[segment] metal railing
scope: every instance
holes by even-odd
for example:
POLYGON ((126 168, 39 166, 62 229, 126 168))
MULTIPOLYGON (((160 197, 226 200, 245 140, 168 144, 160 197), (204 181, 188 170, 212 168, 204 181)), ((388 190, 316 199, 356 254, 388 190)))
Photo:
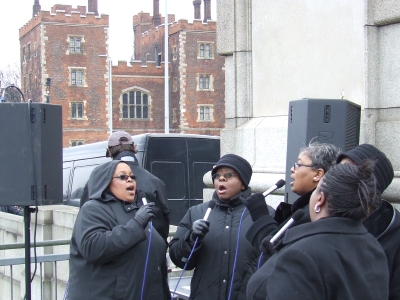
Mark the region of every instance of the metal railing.
MULTIPOLYGON (((35 257, 31 257, 31 263, 34 264, 36 263, 39 264, 40 290, 40 299, 43 299, 44 270, 43 269, 44 263, 53 263, 53 291, 54 299, 57 300, 57 282, 58 284, 57 262, 62 261, 69 261, 69 252, 64 254, 52 254, 38 255, 35 257)), ((9 266, 10 288, 10 299, 14 299, 14 287, 13 282, 14 278, 13 267, 17 265, 21 265, 25 264, 25 257, 18 257, 16 258, 6 258, 0 259, 0 267, 5 267, 9 266)), ((38 247, 44 247, 64 245, 68 245, 70 242, 69 238, 68 240, 53 240, 31 243, 31 249, 35 244, 37 248, 38 247)), ((0 250, 7 250, 20 249, 25 248, 25 243, 15 243, 13 244, 8 244, 0 245, 0 250)))

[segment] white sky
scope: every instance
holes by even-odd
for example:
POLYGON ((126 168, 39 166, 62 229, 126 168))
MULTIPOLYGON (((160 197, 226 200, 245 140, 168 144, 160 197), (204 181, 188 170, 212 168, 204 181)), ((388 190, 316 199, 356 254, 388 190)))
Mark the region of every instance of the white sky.
MULTIPOLYGON (((110 55, 115 65, 118 60, 129 61, 133 53, 133 36, 132 17, 141 11, 153 14, 153 0, 98 0, 98 8, 99 14, 109 14, 110 38, 110 55)), ((34 0, 2 0, 0 7, 2 13, 0 18, 1 38, 2 44, 0 52, 0 68, 3 69, 8 65, 19 64, 19 29, 31 19, 34 0)), ((159 12, 163 17, 165 14, 165 2, 168 1, 168 14, 175 14, 175 20, 186 19, 192 22, 194 15, 193 0, 159 0, 159 12)), ((41 9, 49 11, 54 4, 65 4, 75 6, 80 5, 87 6, 88 0, 40 0, 41 9)), ((211 19, 216 20, 216 0, 211 0, 211 19)), ((202 2, 201 11, 201 17, 204 18, 204 5, 202 2)))

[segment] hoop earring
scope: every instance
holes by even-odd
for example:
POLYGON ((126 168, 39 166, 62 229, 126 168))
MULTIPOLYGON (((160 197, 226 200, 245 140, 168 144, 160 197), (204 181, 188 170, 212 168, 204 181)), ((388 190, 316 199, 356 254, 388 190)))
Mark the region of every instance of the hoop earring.
POLYGON ((314 212, 317 213, 319 213, 321 210, 320 206, 319 206, 316 204, 314 208, 314 212))

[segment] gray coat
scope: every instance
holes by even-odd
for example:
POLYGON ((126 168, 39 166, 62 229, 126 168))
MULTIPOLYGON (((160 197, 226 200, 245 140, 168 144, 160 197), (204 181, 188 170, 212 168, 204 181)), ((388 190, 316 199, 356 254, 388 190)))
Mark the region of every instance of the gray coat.
MULTIPOLYGON (((68 300, 95 299, 113 299, 136 300, 141 299, 141 294, 148 243, 150 236, 149 227, 144 230, 133 218, 138 208, 136 205, 121 201, 115 198, 107 188, 117 165, 121 161, 111 161, 100 166, 93 170, 88 182, 90 193, 90 200, 79 211, 73 230, 70 249, 70 271, 68 295, 68 300)), ((166 243, 153 227, 151 235, 150 254, 145 282, 144 299, 150 300, 157 299, 171 299, 167 282, 166 257, 166 243)))

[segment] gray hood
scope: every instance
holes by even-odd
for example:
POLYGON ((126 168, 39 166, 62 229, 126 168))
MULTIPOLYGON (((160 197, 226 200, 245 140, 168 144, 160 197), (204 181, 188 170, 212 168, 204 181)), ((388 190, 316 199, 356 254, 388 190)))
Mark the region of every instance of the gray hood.
POLYGON ((92 172, 89 178, 88 183, 88 187, 89 199, 93 199, 103 201, 108 201, 116 198, 112 194, 108 189, 108 187, 111 181, 116 168, 119 163, 124 163, 126 162, 114 160, 103 164, 95 168, 92 172), (107 193, 103 194, 107 189, 107 193))

